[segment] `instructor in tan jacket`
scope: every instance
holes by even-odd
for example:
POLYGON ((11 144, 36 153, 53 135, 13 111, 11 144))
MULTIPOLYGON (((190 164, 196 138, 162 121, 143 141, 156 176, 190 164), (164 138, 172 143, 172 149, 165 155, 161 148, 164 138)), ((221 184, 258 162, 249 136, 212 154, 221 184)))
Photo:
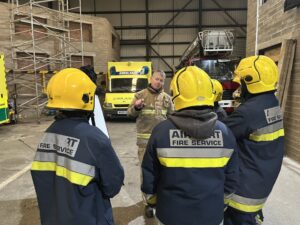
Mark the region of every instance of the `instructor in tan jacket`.
POLYGON ((163 91, 163 86, 166 76, 163 71, 157 70, 159 71, 154 71, 150 79, 150 83, 148 87, 136 93, 133 100, 129 106, 127 111, 129 116, 136 119, 137 131, 137 137, 138 155, 140 163, 141 163, 144 155, 145 149, 153 128, 160 122, 166 119, 166 115, 174 111, 174 107, 171 98, 168 94, 163 91))

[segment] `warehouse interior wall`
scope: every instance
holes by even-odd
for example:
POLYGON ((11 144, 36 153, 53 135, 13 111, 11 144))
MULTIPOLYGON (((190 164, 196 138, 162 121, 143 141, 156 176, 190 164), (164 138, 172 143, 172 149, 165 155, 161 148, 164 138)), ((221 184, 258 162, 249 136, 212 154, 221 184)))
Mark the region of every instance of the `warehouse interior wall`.
POLYGON ((207 29, 228 29, 233 31, 235 35, 234 56, 239 57, 244 57, 246 52, 246 35, 247 13, 247 0, 233 0, 229 1, 211 0, 166 0, 162 1, 158 0, 111 0, 108 5, 105 0, 100 0, 96 1, 90 0, 86 0, 82 8, 83 13, 107 18, 115 28, 120 37, 120 47, 121 51, 120 56, 121 61, 152 61, 154 69, 161 69, 167 72, 167 76, 172 76, 176 66, 179 65, 179 59, 189 45, 195 38, 199 31, 207 29))

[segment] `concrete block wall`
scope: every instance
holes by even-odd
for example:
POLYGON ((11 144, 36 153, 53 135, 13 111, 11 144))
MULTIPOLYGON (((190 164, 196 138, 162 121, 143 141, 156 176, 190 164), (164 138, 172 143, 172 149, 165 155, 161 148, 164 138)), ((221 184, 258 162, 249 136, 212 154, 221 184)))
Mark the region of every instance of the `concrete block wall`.
MULTIPOLYGON (((96 72, 101 72, 105 73, 107 70, 107 61, 119 61, 120 54, 120 50, 119 37, 115 30, 106 18, 82 15, 82 22, 87 24, 91 24, 92 30, 92 42, 84 42, 84 56, 92 56, 94 59, 94 66, 96 72), (113 43, 112 36, 114 36, 114 47, 113 43)), ((11 57, 10 28, 10 4, 0 2, 0 52, 4 52, 5 56, 6 67, 9 69, 13 69, 11 57)), ((44 44, 43 48, 47 49, 50 55, 54 55, 57 45, 54 39, 50 37, 44 44)), ((39 15, 43 18, 58 16, 56 14, 50 15, 52 14, 39 13, 40 9, 35 9, 35 14, 39 15)), ((21 42, 28 38, 19 38, 20 43, 21 42)), ((78 42, 74 42, 73 45, 78 45, 78 42)), ((51 20, 49 20, 49 25, 51 25, 51 20)))
MULTIPOLYGON (((292 158, 300 162, 300 143, 299 139, 300 135, 300 8, 294 8, 284 12, 284 0, 272 0, 265 3, 259 7, 258 40, 258 50, 262 50, 282 43, 283 39, 296 39, 297 43, 289 90, 288 91, 288 97, 285 112, 284 124, 285 128, 285 140, 286 154, 292 158)), ((247 50, 246 54, 249 56, 254 54, 255 40, 256 16, 256 0, 249 0, 248 5, 247 50)))
MULTIPOLYGON (((91 61, 89 57, 93 57, 93 62, 96 73, 107 73, 107 61, 119 61, 120 55, 120 44, 119 37, 112 26, 106 18, 82 15, 82 24, 89 24, 88 27, 91 27, 91 31, 86 30, 87 26, 83 26, 83 33, 87 34, 92 33, 92 40, 86 41, 83 42, 83 54, 89 58, 84 61, 91 61)), ((17 54, 11 50, 10 31, 10 4, 0 2, 0 53, 4 53, 5 57, 5 65, 7 70, 14 69, 14 66, 12 62, 12 55, 17 54)), ((35 88, 30 88, 34 86, 34 76, 31 74, 22 74, 18 76, 17 85, 19 97, 18 98, 18 105, 28 101, 30 99, 35 95, 35 88), (24 84, 28 84, 25 88, 24 84)), ((36 53, 40 51, 37 47, 41 47, 46 52, 39 52, 50 56, 52 56, 57 54, 61 41, 49 35, 48 38, 41 43, 36 44, 36 53)), ((53 25, 53 18, 57 17, 57 13, 46 12, 46 13, 39 8, 34 8, 34 15, 40 18, 47 19, 47 25, 53 25)), ((19 117, 26 118, 35 117, 35 105, 19 113, 19 117)), ((25 35, 15 36, 15 39, 14 43, 23 43, 28 40, 30 40, 30 32, 25 35)), ((52 65, 40 69, 56 70, 61 69, 56 65, 52 65)), ((14 86, 10 81, 8 84, 8 88, 11 94, 14 94, 14 86)), ((79 49, 80 42, 73 41, 72 44, 79 49)), ((32 47, 24 46, 22 48, 27 50, 28 52, 32 52, 32 47)), ((64 15, 65 20, 74 20, 74 17, 64 15)), ((40 102, 45 102, 45 95, 43 95, 40 102)), ((23 11, 29 10, 25 6, 22 10, 23 11)), ((27 62, 23 61, 20 64, 26 65, 27 62)), ((51 76, 52 75, 47 75, 47 81, 51 76)), ((39 87, 39 94, 43 89, 39 87)), ((22 25, 20 30, 24 29, 24 25, 22 25)), ((74 63, 72 66, 78 65, 79 63, 74 63)), ((74 35, 76 39, 76 33, 80 32, 76 31, 74 35)), ((72 58, 79 58, 76 55, 72 58)), ((12 77, 11 77, 7 80, 12 80, 12 77)), ((36 28, 41 30, 42 28, 36 28)))

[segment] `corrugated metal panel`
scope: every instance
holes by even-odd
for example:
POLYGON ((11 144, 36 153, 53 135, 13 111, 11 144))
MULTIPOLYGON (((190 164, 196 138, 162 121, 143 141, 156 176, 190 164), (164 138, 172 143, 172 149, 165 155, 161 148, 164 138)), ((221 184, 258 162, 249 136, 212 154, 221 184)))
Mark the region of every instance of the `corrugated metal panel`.
MULTIPOLYGON (((145 1, 143 0, 122 0, 122 10, 138 10, 145 9, 145 1)), ((149 2, 151 2, 150 0, 149 2)))
POLYGON ((120 14, 104 14, 106 15, 102 15, 99 17, 103 17, 107 19, 112 25, 113 26, 121 26, 121 18, 120 14))
MULTIPOLYGON (((96 7, 95 9, 100 11, 104 11, 107 10, 105 11, 116 10, 120 10, 120 0, 109 0, 109 2, 106 1, 108 0, 97 0, 95 1, 96 3, 96 7)), ((85 3, 86 2, 82 0, 82 4, 84 5, 85 3)))
POLYGON ((145 57, 146 53, 145 48, 144 46, 123 46, 121 49, 121 56, 138 56, 145 57))
POLYGON ((146 15, 144 14, 140 14, 140 13, 138 14, 123 14, 122 17, 122 22, 125 26, 126 23, 127 26, 134 25, 145 25, 146 21, 146 15))
MULTIPOLYGON (((198 32, 198 28, 184 28, 172 29, 164 29, 152 42, 191 42, 196 36, 198 32)), ((121 14, 100 14, 99 16, 105 17, 111 22, 113 26, 136 26, 146 26, 146 15, 143 11, 142 13, 121 14)), ((223 11, 214 11, 210 12, 202 12, 202 25, 212 25, 212 30, 214 25, 234 24, 223 11)), ((179 10, 190 0, 149 0, 149 10, 170 10, 174 9, 179 10)), ((182 12, 168 25, 197 25, 199 20, 198 11, 194 12, 182 12)), ((188 46, 188 44, 172 45, 154 44, 153 48, 157 49, 158 53, 162 55, 182 55, 185 50, 188 46)), ((177 12, 171 13, 149 13, 149 24, 162 26, 172 18, 177 12)), ((108 3, 107 0, 96 0, 96 10, 101 11, 116 11, 120 10, 120 0, 110 0, 108 3)), ((121 56, 134 56, 145 55, 146 50, 146 46, 123 45, 125 46, 121 46, 121 56)), ((134 30, 117 30, 118 33, 123 40, 130 39, 146 39, 146 31, 142 29, 138 29, 134 30)), ((122 10, 145 10, 145 0, 122 0, 122 10)), ((247 8, 247 0, 216 0, 222 7, 231 8, 247 8)), ((247 24, 247 11, 227 11, 239 24, 247 24)), ((236 39, 235 54, 238 56, 244 56, 245 52, 245 39, 236 39)), ((202 9, 211 8, 220 9, 212 0, 202 0, 202 9)), ((94 9, 94 0, 86 0, 83 5, 83 9, 93 11, 94 9)), ((185 9, 197 9, 199 2, 198 0, 193 0, 185 9)), ((164 63, 163 61, 157 58, 152 58, 158 65, 168 70, 170 70, 164 63)), ((237 36, 245 36, 244 32, 239 28, 232 28, 237 36)), ((179 61, 178 59, 165 58, 171 64, 178 65, 179 61)), ((159 29, 150 29, 150 37, 156 34, 159 29)), ((156 56, 153 52, 152 56, 156 56)))
POLYGON ((245 50, 246 43, 246 39, 236 39, 234 44, 234 48, 233 55, 239 57, 244 57, 246 53, 246 48, 245 50))
MULTIPOLYGON (((247 7, 247 1, 245 0, 225 0, 219 1, 221 0, 216 0, 222 7, 226 8, 232 7, 230 8, 243 7, 247 7)), ((202 1, 203 7, 204 8, 217 8, 217 6, 213 1, 209 0, 202 1)))
MULTIPOLYGON (((203 12, 202 23, 204 25, 220 25, 231 24, 235 24, 229 18, 229 17, 222 12, 203 12)), ((234 12, 230 12, 230 15, 240 24, 246 24, 247 20, 245 13, 242 17, 241 13, 234 12)))
POLYGON ((153 0, 149 1, 149 10, 155 10, 170 9, 172 8, 172 1, 174 0, 153 0))
POLYGON ((118 30, 118 33, 120 37, 122 36, 121 40, 122 39, 146 39, 146 34, 145 30, 124 30, 122 31, 118 30))

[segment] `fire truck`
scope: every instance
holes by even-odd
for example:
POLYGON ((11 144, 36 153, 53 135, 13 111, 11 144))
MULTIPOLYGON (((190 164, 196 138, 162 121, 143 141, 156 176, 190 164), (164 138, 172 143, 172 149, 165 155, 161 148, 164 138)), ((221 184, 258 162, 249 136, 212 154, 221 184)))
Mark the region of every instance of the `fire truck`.
POLYGON ((194 65, 206 71, 211 78, 220 81, 223 87, 223 99, 219 103, 226 111, 228 113, 232 113, 234 105, 234 101, 232 96, 233 92, 237 89, 239 85, 232 81, 233 75, 234 70, 239 62, 239 59, 232 57, 234 38, 233 32, 229 30, 206 30, 199 32, 197 36, 191 43, 185 51, 180 59, 179 69, 185 66, 194 65))

